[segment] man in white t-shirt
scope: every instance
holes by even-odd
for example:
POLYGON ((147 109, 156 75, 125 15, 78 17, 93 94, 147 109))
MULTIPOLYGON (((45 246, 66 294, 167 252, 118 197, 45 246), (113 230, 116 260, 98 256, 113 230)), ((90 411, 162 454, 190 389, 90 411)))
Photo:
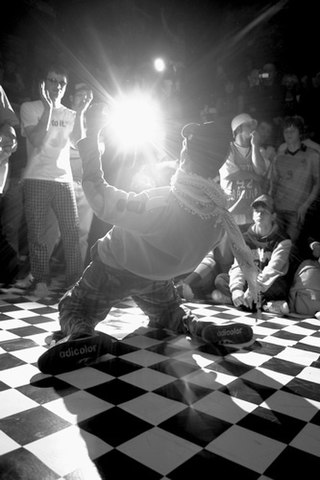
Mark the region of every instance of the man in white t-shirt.
POLYGON ((63 67, 58 65, 52 65, 47 70, 44 79, 40 84, 40 100, 22 103, 20 111, 22 135, 26 136, 28 161, 23 176, 23 188, 25 215, 27 224, 31 273, 34 280, 31 288, 34 294, 41 297, 48 295, 49 273, 49 261, 46 240, 47 218, 51 207, 57 219, 64 249, 66 264, 66 286, 72 285, 78 278, 82 266, 79 242, 79 224, 70 163, 70 144, 75 145, 84 133, 83 116, 92 99, 92 91, 85 97, 76 111, 67 108, 61 102, 66 90, 68 79, 67 73, 63 67))

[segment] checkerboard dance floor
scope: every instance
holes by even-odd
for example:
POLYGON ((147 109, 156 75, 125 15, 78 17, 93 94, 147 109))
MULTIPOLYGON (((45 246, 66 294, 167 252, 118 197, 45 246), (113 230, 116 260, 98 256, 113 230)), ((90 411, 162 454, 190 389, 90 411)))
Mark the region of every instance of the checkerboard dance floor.
POLYGON ((229 307, 198 303, 188 304, 201 317, 209 317, 218 322, 226 319, 239 320, 253 326, 256 342, 246 349, 236 351, 225 348, 215 349, 187 337, 148 328, 146 319, 141 312, 129 299, 112 310, 107 322, 100 323, 99 328, 120 340, 118 356, 105 355, 97 365, 55 376, 41 374, 37 367, 37 359, 46 350, 45 338, 58 327, 56 294, 43 300, 17 293, 8 292, 0 296, 0 479, 5 480, 45 480, 158 479, 215 478, 251 480, 320 478, 320 321, 314 318, 301 319, 263 314, 263 318, 256 321, 253 315, 229 307))

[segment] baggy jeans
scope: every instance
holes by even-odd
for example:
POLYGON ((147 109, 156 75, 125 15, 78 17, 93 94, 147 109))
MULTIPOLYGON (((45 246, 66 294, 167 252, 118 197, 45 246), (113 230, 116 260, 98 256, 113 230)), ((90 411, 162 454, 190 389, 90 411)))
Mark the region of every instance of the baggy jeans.
POLYGON ((149 319, 149 326, 157 328, 165 328, 180 334, 189 333, 193 336, 201 336, 201 332, 204 325, 208 325, 207 321, 201 321, 188 309, 182 305, 182 300, 176 290, 172 280, 156 281, 138 276, 126 270, 119 270, 105 264, 99 259, 96 243, 91 249, 92 261, 84 271, 80 279, 61 299, 59 303, 59 317, 62 333, 66 335, 82 333, 92 334, 96 325, 105 319, 112 307, 127 297, 131 297, 149 319))

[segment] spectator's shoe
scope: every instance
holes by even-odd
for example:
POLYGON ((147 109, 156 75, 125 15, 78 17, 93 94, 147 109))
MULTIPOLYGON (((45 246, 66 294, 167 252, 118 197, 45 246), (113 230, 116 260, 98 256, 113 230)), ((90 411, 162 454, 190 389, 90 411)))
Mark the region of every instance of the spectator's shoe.
POLYGON ((319 311, 315 313, 315 319, 316 317, 319 321, 320 319, 320 311, 319 311))
POLYGON ((252 344, 254 340, 253 337, 253 331, 251 327, 241 323, 237 323, 227 322, 220 325, 210 323, 204 327, 201 333, 201 336, 204 341, 210 344, 228 346, 235 348, 240 348, 248 346, 252 344))
POLYGON ((101 332, 95 332, 94 335, 86 335, 80 336, 70 335, 57 341, 53 341, 51 347, 38 358, 38 368, 42 373, 54 375, 74 370, 92 364, 101 356, 107 353, 111 353, 115 352, 117 340, 101 332))
POLYGON ((50 294, 50 292, 46 283, 44 282, 34 282, 33 284, 27 292, 28 295, 31 295, 39 298, 43 298, 49 296, 50 294))
POLYGON ((270 301, 266 303, 266 304, 262 306, 262 310, 269 313, 273 313, 277 315, 288 315, 289 313, 289 307, 287 302, 285 301, 278 300, 276 301, 270 301))
POLYGON ((16 281, 13 286, 14 288, 23 289, 21 290, 29 289, 32 285, 34 281, 34 279, 31 273, 30 273, 25 277, 16 281))
POLYGON ((223 304, 228 305, 232 304, 232 300, 230 296, 224 294, 220 291, 218 289, 214 289, 216 290, 213 290, 210 296, 211 300, 216 304, 223 304))

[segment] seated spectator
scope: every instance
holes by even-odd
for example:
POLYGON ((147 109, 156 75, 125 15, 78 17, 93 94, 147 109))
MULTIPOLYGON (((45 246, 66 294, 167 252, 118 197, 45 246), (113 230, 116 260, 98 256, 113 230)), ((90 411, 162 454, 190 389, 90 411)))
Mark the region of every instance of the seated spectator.
POLYGON ((303 261, 299 266, 295 274, 289 293, 289 299, 290 311, 301 315, 314 316, 320 320, 320 241, 312 241, 309 245, 311 258, 303 261))
MULTIPOLYGON (((287 301, 288 289, 286 277, 289 267, 289 257, 291 246, 291 240, 280 229, 277 223, 274 205, 271 197, 264 194, 254 200, 252 204, 253 212, 253 224, 244 235, 245 242, 250 247, 259 272, 257 279, 260 292, 262 310, 278 314, 289 314, 289 309, 287 301)), ((237 307, 253 310, 257 307, 253 301, 242 271, 237 261, 235 260, 228 274, 221 274, 216 277, 215 283, 216 289, 211 293, 212 300, 216 303, 232 304, 237 307)))

